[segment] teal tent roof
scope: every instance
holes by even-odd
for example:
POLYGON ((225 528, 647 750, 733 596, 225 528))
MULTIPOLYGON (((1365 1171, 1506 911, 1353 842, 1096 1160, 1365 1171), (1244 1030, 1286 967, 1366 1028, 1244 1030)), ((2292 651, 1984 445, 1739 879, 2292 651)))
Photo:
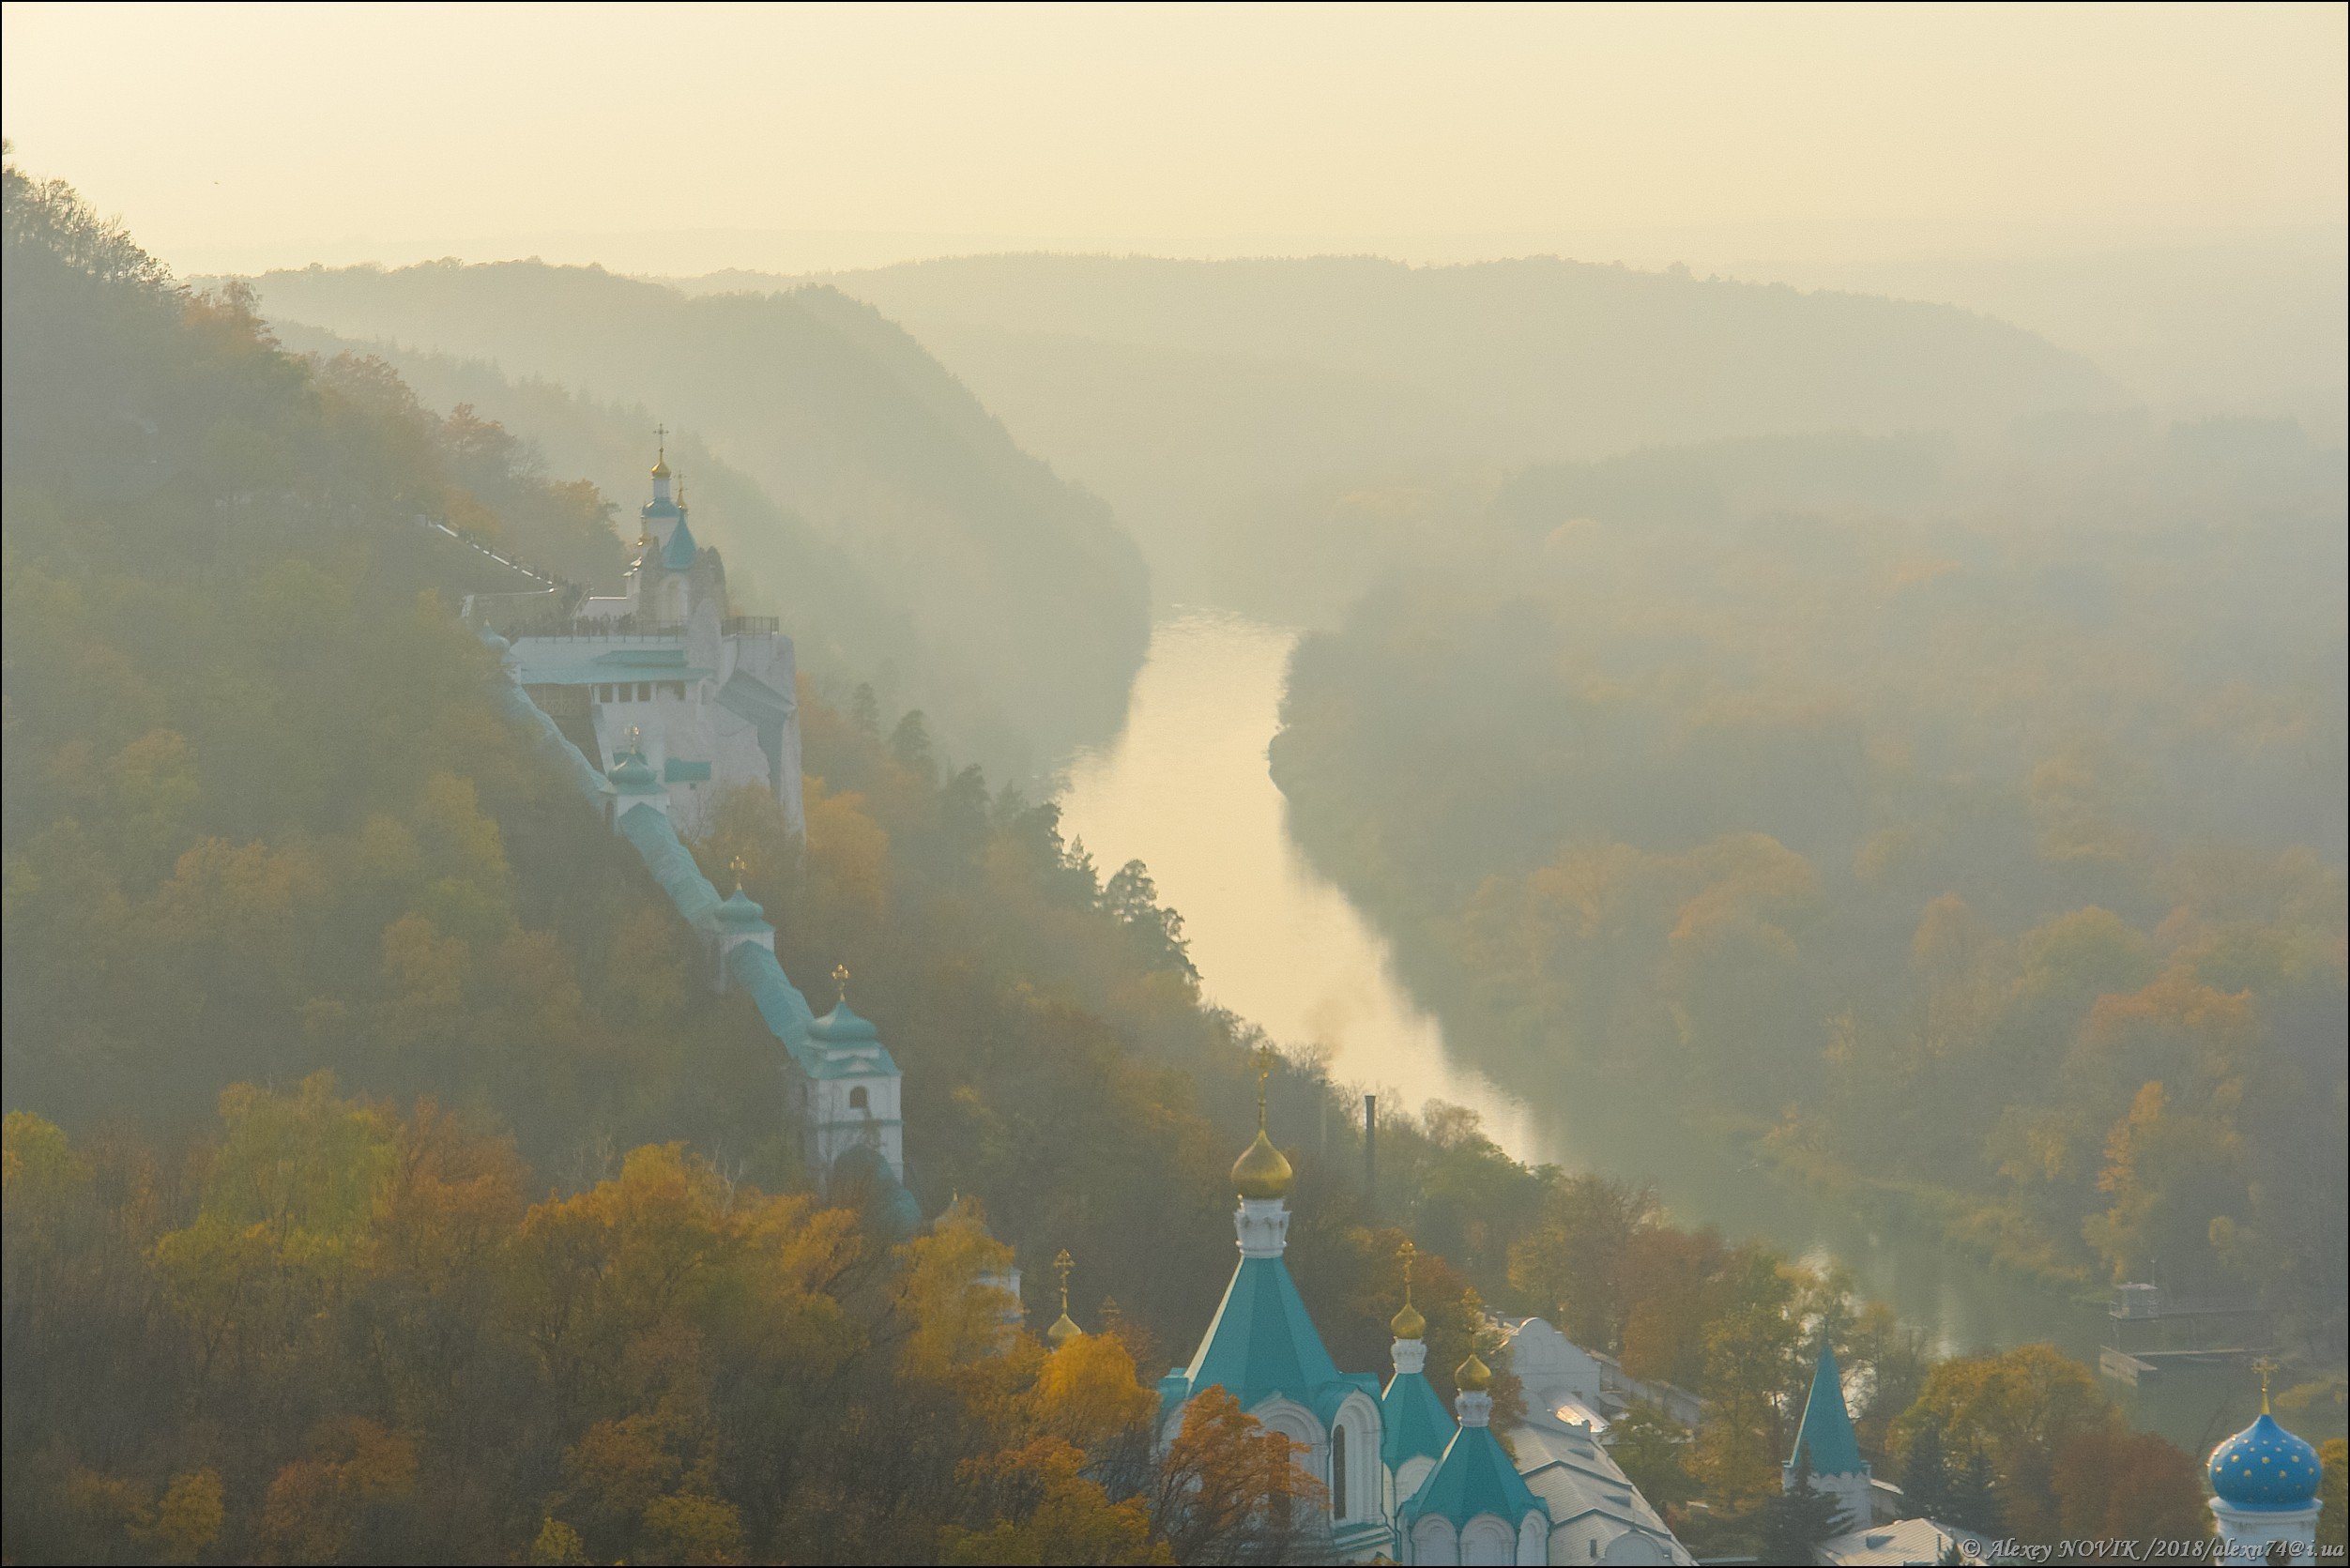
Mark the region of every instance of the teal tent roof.
POLYGON ((1494 1515, 1516 1528, 1529 1513, 1539 1512, 1548 1517, 1548 1506, 1534 1495, 1488 1426, 1459 1426, 1426 1482, 1403 1508, 1407 1522, 1433 1515, 1447 1519, 1457 1530, 1481 1515, 1494 1515))
POLYGON ((1440 1457, 1457 1427, 1423 1373, 1396 1373, 1392 1378, 1381 1398, 1383 1432, 1381 1459, 1392 1469, 1414 1456, 1440 1457))
POLYGON ((1184 1385, 1177 1398, 1186 1398, 1210 1385, 1221 1385, 1245 1410, 1278 1393, 1308 1408, 1327 1422, 1347 1393, 1359 1387, 1377 1399, 1376 1378, 1341 1375, 1327 1351, 1281 1257, 1243 1257, 1190 1365, 1177 1374, 1184 1385))
POLYGON ((1791 1469, 1808 1450, 1809 1469, 1814 1477, 1860 1473, 1865 1468, 1843 1396, 1839 1368, 1831 1347, 1823 1346, 1789 1462, 1791 1469))
POLYGON ((694 559, 696 545, 686 520, 681 513, 662 552, 662 564, 669 570, 682 571, 691 567, 694 559))

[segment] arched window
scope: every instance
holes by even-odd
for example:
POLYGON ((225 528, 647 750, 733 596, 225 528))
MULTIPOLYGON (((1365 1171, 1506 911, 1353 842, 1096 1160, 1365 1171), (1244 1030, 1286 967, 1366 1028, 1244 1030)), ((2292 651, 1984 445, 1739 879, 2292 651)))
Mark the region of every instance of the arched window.
POLYGON ((1331 1458, 1332 1501, 1334 1517, 1342 1520, 1349 1516, 1349 1485, 1347 1429, 1343 1424, 1334 1424, 1331 1438, 1331 1458))
POLYGON ((869 1109, 869 1100, 868 1089, 862 1085, 850 1088, 847 1102, 849 1109, 856 1111, 863 1111, 869 1109))

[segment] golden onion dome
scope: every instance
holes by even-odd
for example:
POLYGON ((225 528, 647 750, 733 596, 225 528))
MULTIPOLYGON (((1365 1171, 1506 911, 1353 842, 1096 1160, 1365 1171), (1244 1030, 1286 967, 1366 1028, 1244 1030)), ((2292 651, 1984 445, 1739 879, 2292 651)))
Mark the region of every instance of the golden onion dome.
POLYGON ((1231 1179, 1240 1196, 1244 1199, 1265 1200, 1286 1196, 1293 1182, 1293 1171, 1289 1163, 1270 1139, 1261 1125, 1256 1138, 1231 1166, 1231 1179))
POLYGON ((1056 1350, 1074 1339, 1082 1336, 1083 1331, 1068 1315, 1065 1309, 1045 1332, 1045 1340, 1056 1350))
POLYGON ((1463 1392, 1484 1392, 1488 1389, 1492 1379, 1491 1370, 1473 1350, 1467 1359, 1456 1369, 1455 1379, 1457 1387, 1463 1392))
POLYGON ((654 465, 650 472, 652 478, 659 480, 665 480, 671 477, 671 471, 664 457, 654 465))
POLYGON ((1395 1338, 1406 1340, 1423 1339, 1427 1324, 1423 1315, 1408 1301, 1390 1321, 1395 1338))

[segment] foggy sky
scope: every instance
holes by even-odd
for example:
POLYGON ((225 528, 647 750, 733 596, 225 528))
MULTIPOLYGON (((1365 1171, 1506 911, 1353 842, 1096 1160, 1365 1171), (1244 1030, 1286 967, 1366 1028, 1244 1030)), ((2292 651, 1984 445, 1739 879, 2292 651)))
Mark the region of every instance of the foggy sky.
POLYGON ((68 178, 182 270, 527 253, 653 270, 862 265, 949 251, 1035 246, 1211 253, 1366 250, 1431 260, 1561 248, 1596 256, 1778 252, 1854 257, 1939 246, 2015 250, 2286 229, 2337 233, 2344 223, 2345 13, 2340 7, 2109 8, 735 9, 691 8, 146 8, 6 7, 6 126, 21 167, 68 178))

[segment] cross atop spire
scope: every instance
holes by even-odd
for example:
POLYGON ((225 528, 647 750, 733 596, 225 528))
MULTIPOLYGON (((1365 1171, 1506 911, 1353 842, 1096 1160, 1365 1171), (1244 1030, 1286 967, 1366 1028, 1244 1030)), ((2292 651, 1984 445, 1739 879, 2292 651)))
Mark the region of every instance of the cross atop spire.
POLYGON ((1269 1079, 1276 1055, 1270 1044, 1260 1045, 1257 1053, 1258 1070, 1259 1129, 1260 1134, 1267 1130, 1267 1102, 1269 1079))
POLYGON ((851 973, 844 963, 836 963, 830 976, 835 982, 838 1001, 842 1006, 846 1006, 846 991, 851 973))
POLYGON ((2279 1368, 2279 1363, 2271 1357, 2264 1356, 2251 1362, 2251 1368, 2260 1378, 2263 1415, 2270 1414, 2270 1388, 2272 1376, 2279 1368))
POLYGON ((742 891, 743 877, 749 866, 743 856, 739 852, 729 860, 729 869, 733 872, 735 878, 735 891, 739 895, 742 891))
POLYGON ((1068 1279, 1075 1263, 1068 1251, 1063 1247, 1051 1264, 1059 1276, 1060 1316, 1046 1331, 1045 1337, 1048 1345, 1057 1351, 1071 1341, 1083 1335, 1083 1332, 1069 1315, 1068 1279))

